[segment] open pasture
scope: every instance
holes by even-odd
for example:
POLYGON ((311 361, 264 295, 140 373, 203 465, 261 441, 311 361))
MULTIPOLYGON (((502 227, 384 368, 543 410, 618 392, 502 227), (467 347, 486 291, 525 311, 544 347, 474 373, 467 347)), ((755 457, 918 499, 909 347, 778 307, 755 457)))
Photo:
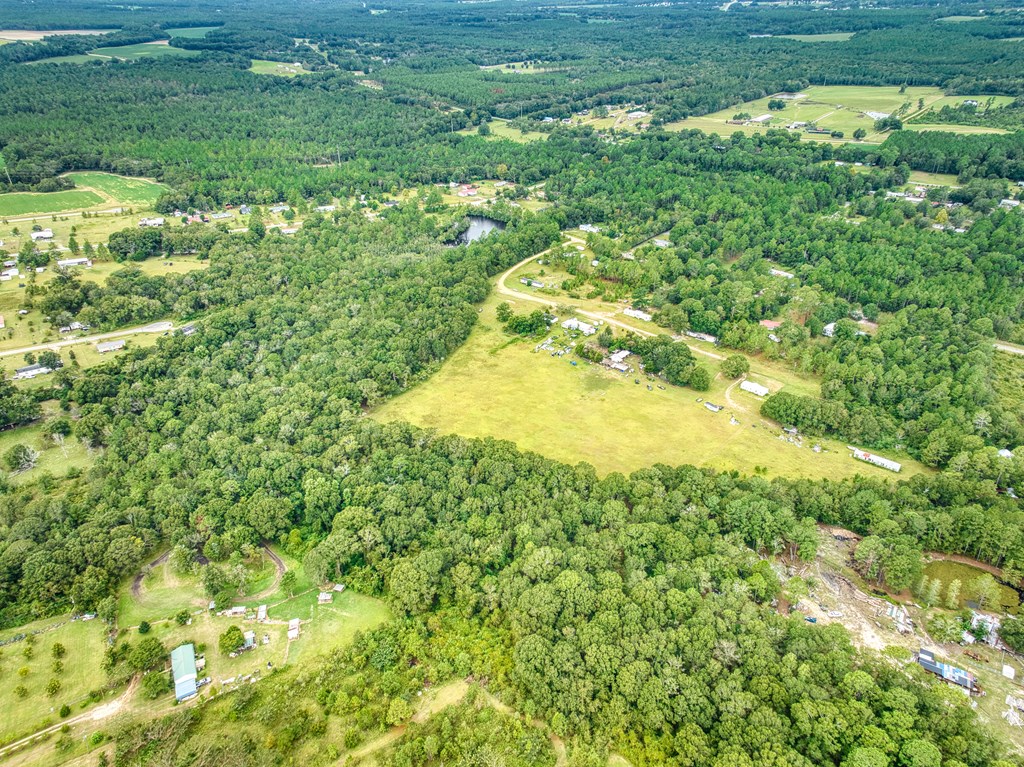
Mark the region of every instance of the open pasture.
POLYGON ((221 28, 218 26, 206 26, 202 27, 189 27, 169 28, 165 30, 167 34, 170 38, 176 38, 197 39, 205 37, 209 32, 221 28))
MULTIPOLYGON (((92 466, 99 454, 97 450, 88 449, 78 440, 73 437, 68 437, 63 446, 59 446, 43 435, 45 422, 60 414, 58 406, 52 402, 44 403, 44 418, 42 422, 5 431, 0 433, 0 457, 18 443, 36 450, 39 454, 35 467, 29 470, 7 475, 14 484, 35 480, 45 472, 57 477, 63 477, 72 469, 86 470, 92 466)), ((3 466, 2 471, 7 472, 7 467, 3 466)), ((5 676, 0 672, 0 681, 5 676)), ((4 667, 0 660, 0 670, 4 667)))
POLYGON ((78 188, 87 189, 108 197, 111 201, 121 205, 151 207, 168 187, 151 179, 122 176, 103 172, 84 171, 66 174, 78 188))
POLYGON ((801 42, 808 43, 831 42, 840 42, 848 40, 854 36, 855 32, 833 32, 835 33, 778 35, 778 37, 795 40, 801 42))
POLYGON ((45 193, 27 192, 13 192, 0 195, 0 217, 12 217, 36 214, 58 213, 92 208, 106 201, 94 191, 83 189, 73 189, 62 191, 45 193))
POLYGON ((919 132, 930 131, 937 131, 964 135, 973 134, 1007 134, 1009 131, 999 128, 984 126, 961 125, 945 123, 930 124, 926 123, 911 123, 904 126, 905 129, 919 132))
POLYGON ((25 30, 3 29, 0 33, 0 39, 13 42, 32 42, 39 41, 48 36, 85 35, 100 35, 118 31, 114 29, 66 29, 44 30, 25 30))
MULTIPOLYGON (((768 476, 843 477, 856 475, 893 476, 887 472, 855 461, 840 442, 806 439, 801 448, 780 439, 780 427, 759 417, 760 398, 739 389, 738 383, 718 376, 718 361, 701 355, 694 356, 715 375, 711 391, 701 393, 688 388, 668 386, 661 388, 641 374, 624 375, 570 356, 553 357, 547 352, 533 352, 540 339, 518 340, 505 335, 493 313, 502 297, 494 295, 484 304, 478 325, 468 340, 431 379, 381 406, 370 416, 381 421, 403 420, 444 433, 512 440, 518 447, 569 463, 586 460, 602 474, 617 471, 627 473, 656 463, 696 465, 751 473, 763 466, 768 476), (723 412, 711 413, 697 398, 725 406, 723 412), (809 448, 817 441, 827 452, 815 453, 809 448)), ((778 391, 782 382, 755 366, 750 378, 778 391)), ((518 312, 532 311, 538 304, 510 301, 518 312)), ((911 464, 903 472, 920 469, 911 464)))
POLYGON ((248 71, 256 74, 280 76, 281 77, 293 77, 312 73, 301 65, 297 66, 293 63, 288 63, 265 60, 258 60, 254 59, 248 71))
POLYGON ((98 48, 90 51, 89 55, 99 58, 116 59, 132 61, 142 58, 157 56, 198 56, 199 51, 183 49, 168 45, 168 40, 154 42, 142 43, 132 45, 98 48))

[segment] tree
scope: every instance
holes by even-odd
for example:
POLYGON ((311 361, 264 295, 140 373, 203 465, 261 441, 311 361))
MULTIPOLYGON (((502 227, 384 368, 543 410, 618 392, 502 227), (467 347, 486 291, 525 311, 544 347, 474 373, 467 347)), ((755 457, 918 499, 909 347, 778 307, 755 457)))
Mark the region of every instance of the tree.
POLYGON ((721 364, 721 372, 727 377, 735 379, 749 372, 750 367, 748 358, 743 355, 731 355, 724 360, 721 364))
POLYGON ((867 135, 867 131, 863 128, 857 128, 853 133, 853 138, 859 141, 864 139, 867 135))
POLYGON ((38 363, 54 371, 64 366, 62 360, 58 353, 50 350, 40 352, 38 359, 38 363))
POLYGON ((959 603, 961 588, 961 582, 959 579, 955 579, 950 582, 946 592, 945 605, 948 609, 955 610, 959 608, 959 603))
POLYGON ((34 467, 39 457, 39 453, 33 449, 25 445, 18 443, 11 447, 4 455, 4 464, 12 471, 26 471, 34 467))
POLYGON ((690 376, 689 383, 690 387, 698 391, 706 391, 710 389, 711 383, 711 375, 705 367, 701 366, 697 366, 693 370, 690 376))
POLYGON ((266 236, 266 227, 262 219, 258 214, 254 212, 249 217, 247 223, 249 236, 251 240, 258 242, 266 236))
POLYGON ((158 671, 152 671, 144 676, 142 680, 142 689, 147 698, 151 699, 155 699, 168 691, 170 687, 168 677, 166 673, 158 671))
POLYGON ((293 596, 297 583, 297 576, 294 570, 288 570, 282 575, 281 582, 281 587, 289 596, 293 596))
POLYGON ((244 638, 243 633, 239 627, 233 625, 220 635, 218 642, 218 647, 222 655, 229 655, 236 652, 244 646, 244 638))
POLYGON ((66 648, 63 644, 59 642, 55 642, 51 647, 51 655, 53 659, 58 660, 64 658, 66 655, 66 648))
POLYGON ((138 633, 142 635, 148 634, 151 630, 151 626, 148 621, 142 620, 138 627, 138 633))
POLYGON ((176 623, 180 626, 187 625, 190 618, 191 617, 189 611, 183 609, 176 614, 175 619, 176 623))
POLYGON ((1000 598, 1000 590, 999 585, 991 574, 987 573, 983 573, 971 581, 970 588, 970 592, 975 598, 980 608, 984 609, 988 606, 997 606, 1000 598))
POLYGON ((768 107, 770 111, 780 111, 786 108, 786 102, 782 99, 770 99, 768 103, 768 107))
POLYGON ((60 680, 56 678, 51 678, 48 682, 45 689, 46 695, 49 697, 54 697, 59 693, 62 687, 62 684, 60 680))

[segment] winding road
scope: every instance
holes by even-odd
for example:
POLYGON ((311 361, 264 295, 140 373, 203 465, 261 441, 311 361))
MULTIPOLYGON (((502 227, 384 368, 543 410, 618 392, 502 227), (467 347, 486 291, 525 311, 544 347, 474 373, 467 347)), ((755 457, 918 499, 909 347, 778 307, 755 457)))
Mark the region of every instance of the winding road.
POLYGON ((28 353, 57 349, 80 344, 104 341, 121 337, 145 333, 161 333, 170 331, 174 329, 173 323, 169 321, 161 321, 138 327, 106 333, 72 338, 15 349, 0 351, 0 358, 5 357, 21 355, 28 353))

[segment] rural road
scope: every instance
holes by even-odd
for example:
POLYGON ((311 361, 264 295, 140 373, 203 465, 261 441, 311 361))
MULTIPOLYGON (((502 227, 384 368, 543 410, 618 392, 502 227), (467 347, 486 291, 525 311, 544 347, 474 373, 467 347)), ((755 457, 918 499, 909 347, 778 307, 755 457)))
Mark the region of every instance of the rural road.
POLYGON ((1024 355, 1024 348, 1019 347, 1000 342, 996 342, 992 344, 996 350, 1018 355, 1024 355))
MULTIPOLYGON (((546 305, 551 305, 552 301, 545 297, 521 292, 507 286, 505 282, 511 274, 528 263, 549 253, 552 248, 531 256, 516 264, 500 275, 496 287, 498 293, 509 297, 546 305)), ((577 309, 577 314, 594 320, 601 321, 636 334, 648 337, 653 337, 660 334, 647 330, 641 329, 612 317, 610 313, 600 313, 577 309)), ((683 340, 678 338, 694 352, 718 360, 724 360, 725 356, 702 349, 683 340)), ((582 244, 582 240, 570 236, 571 241, 577 244, 582 244)))
POLYGON ((20 355, 33 352, 52 350, 84 343, 90 343, 113 339, 120 337, 144 333, 160 333, 173 330, 173 323, 169 321, 161 321, 138 327, 106 333, 80 337, 15 349, 0 351, 0 358, 20 355))

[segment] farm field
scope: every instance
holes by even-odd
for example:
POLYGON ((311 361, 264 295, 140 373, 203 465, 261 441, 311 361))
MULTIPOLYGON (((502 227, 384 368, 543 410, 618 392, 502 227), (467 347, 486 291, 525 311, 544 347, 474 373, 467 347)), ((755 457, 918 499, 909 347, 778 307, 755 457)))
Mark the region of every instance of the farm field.
POLYGON ((150 179, 128 177, 102 172, 84 171, 65 174, 77 185, 74 189, 49 193, 19 192, 0 194, 0 218, 12 218, 33 215, 42 216, 83 211, 94 212, 114 206, 128 207, 137 206, 151 207, 167 187, 150 179))
POLYGON ((938 131, 959 134, 1005 134, 1010 132, 996 127, 981 126, 961 125, 944 123, 938 124, 916 123, 904 124, 904 129, 921 132, 926 131, 938 131))
POLYGON ((12 705, 6 705, 0 725, 0 743, 9 742, 23 735, 60 720, 59 708, 66 704, 71 707, 73 716, 89 706, 89 691, 104 688, 104 676, 99 664, 106 646, 105 625, 99 620, 73 622, 65 617, 36 621, 25 626, 0 632, 0 641, 19 634, 39 631, 31 645, 31 658, 25 658, 24 651, 30 644, 23 640, 3 646, 0 658, 0 696, 12 705), (62 659, 63 671, 58 674, 53 671, 52 647, 56 643, 62 644, 67 652, 62 659), (60 691, 52 696, 47 695, 46 688, 50 680, 55 678, 60 680, 60 691), (28 694, 21 698, 13 691, 23 685, 28 694))
POLYGON ((45 37, 50 36, 79 35, 96 35, 107 34, 118 30, 115 29, 67 29, 43 30, 1 29, 0 38, 7 41, 17 41, 32 42, 41 40, 45 37))
POLYGON ((66 174, 78 188, 85 188, 106 196, 113 202, 123 205, 139 205, 152 206, 167 188, 151 179, 122 176, 108 173, 87 171, 88 172, 74 172, 66 174))
MULTIPOLYGON (((488 138, 497 139, 503 138, 522 143, 527 143, 532 141, 545 140, 548 138, 548 134, 540 131, 529 131, 525 134, 519 129, 514 127, 509 123, 503 120, 495 118, 489 124, 491 132, 488 138)), ((457 131, 460 135, 475 135, 478 129, 474 126, 457 131)))
POLYGON ((312 73, 301 66, 297 67, 290 63, 254 59, 248 71, 258 74, 267 75, 272 75, 284 77, 293 77, 312 73))
POLYGON ((701 117, 688 119, 668 124, 665 128, 672 130, 698 129, 725 135, 740 131, 749 135, 773 128, 783 128, 795 122, 814 122, 820 127, 841 131, 846 135, 841 139, 801 134, 806 140, 850 141, 854 131, 862 127, 866 132, 865 142, 878 142, 884 140, 885 135, 874 132, 874 119, 863 112, 894 114, 904 103, 910 102, 908 117, 917 113, 919 100, 923 99, 925 110, 937 103, 956 103, 972 97, 967 95, 949 99, 940 89, 929 87, 908 87, 902 95, 896 86, 811 86, 801 91, 807 98, 790 100, 782 111, 771 112, 768 108, 769 97, 747 102, 701 117), (753 117, 771 113, 772 119, 766 126, 754 125, 731 125, 726 122, 739 113, 748 113, 753 117))
POLYGON ((188 50, 171 46, 165 41, 142 43, 133 45, 97 48, 89 52, 89 55, 104 58, 114 58, 131 61, 146 57, 157 56, 193 56, 198 55, 199 51, 188 50))
POLYGON ((0 195, 0 217, 12 217, 33 214, 58 213, 92 208, 105 202, 104 198, 94 191, 82 189, 71 189, 62 191, 45 193, 29 192, 12 192, 0 195))
MULTIPOLYGON (((569 358, 533 352, 537 340, 514 340, 502 331, 493 314, 502 297, 493 294, 483 305, 480 320, 467 342, 427 381, 381 406, 370 415, 381 422, 403 420, 441 432, 511 440, 521 447, 564 462, 588 461, 603 475, 615 471, 626 473, 657 463, 696 465, 751 473, 763 466, 768 476, 843 477, 856 475, 891 476, 888 472, 853 460, 842 443, 811 439, 803 449, 779 439, 780 429, 758 416, 759 398, 739 389, 737 383, 716 376, 711 391, 702 394, 681 386, 648 390, 644 376, 623 375, 580 360, 573 367, 569 358), (696 398, 727 406, 721 413, 711 413, 696 398), (809 446, 818 441, 827 452, 813 453, 809 446), (741 423, 730 424, 731 414, 741 423)), ((778 390, 781 382, 756 366, 750 378, 778 390)), ((697 355, 700 362, 717 375, 717 361, 697 355)), ((923 467, 902 458, 905 473, 921 471, 923 467)), ((536 307, 520 304, 513 307, 521 311, 536 307)))
POLYGON ((953 174, 932 173, 921 171, 912 171, 907 182, 911 184, 918 184, 942 186, 958 186, 958 177, 953 174))
POLYGON ((811 34, 778 35, 778 37, 795 40, 801 42, 809 43, 826 42, 839 42, 848 40, 854 36, 855 32, 837 32, 833 33, 811 34))
POLYGON ((175 37, 191 39, 197 39, 205 37, 209 32, 221 28, 218 26, 206 26, 204 27, 191 27, 169 28, 165 30, 169 37, 173 38, 175 37))

